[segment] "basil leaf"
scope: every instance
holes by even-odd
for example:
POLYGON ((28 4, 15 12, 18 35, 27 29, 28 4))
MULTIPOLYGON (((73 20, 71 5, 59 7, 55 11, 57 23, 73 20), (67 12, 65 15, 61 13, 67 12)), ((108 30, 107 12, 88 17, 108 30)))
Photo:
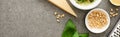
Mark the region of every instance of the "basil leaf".
POLYGON ((93 2, 95 0, 90 0, 88 1, 93 2))
POLYGON ((71 19, 69 19, 65 25, 65 27, 62 34, 62 37, 88 37, 89 35, 87 33, 83 34, 78 34, 78 32, 75 25, 71 19))
POLYGON ((75 25, 71 19, 69 19, 66 24, 66 25, 62 34, 62 37, 72 37, 75 33, 76 35, 75 31, 76 33, 76 29, 75 25))
POLYGON ((79 37, 79 35, 77 31, 76 31, 73 36, 74 37, 79 37))
POLYGON ((79 3, 82 3, 88 1, 86 0, 75 0, 79 3))
POLYGON ((78 35, 80 36, 78 37, 89 37, 89 33, 82 33, 78 35))

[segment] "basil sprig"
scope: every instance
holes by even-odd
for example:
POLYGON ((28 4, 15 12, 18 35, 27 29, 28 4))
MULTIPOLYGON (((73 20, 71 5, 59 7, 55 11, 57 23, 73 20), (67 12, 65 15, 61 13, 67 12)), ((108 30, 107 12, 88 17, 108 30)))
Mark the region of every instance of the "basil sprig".
POLYGON ((90 2, 90 3, 94 1, 95 0, 76 0, 77 4, 78 3, 90 2))
POLYGON ((70 18, 67 22, 62 34, 62 37, 88 37, 90 35, 87 33, 78 34, 78 32, 75 25, 71 19, 70 18))

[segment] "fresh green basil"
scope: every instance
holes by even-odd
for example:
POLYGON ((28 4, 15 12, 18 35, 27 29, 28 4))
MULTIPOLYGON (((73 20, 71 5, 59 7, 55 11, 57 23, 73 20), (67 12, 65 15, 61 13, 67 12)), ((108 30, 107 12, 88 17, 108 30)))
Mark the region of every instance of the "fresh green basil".
POLYGON ((78 37, 89 37, 89 33, 82 33, 78 35, 80 36, 78 37))
POLYGON ((67 22, 62 34, 62 37, 88 37, 90 35, 88 33, 80 34, 79 35, 75 25, 71 19, 70 18, 67 22))
POLYGON ((77 3, 88 3, 86 2, 91 3, 95 0, 76 0, 77 3))
POLYGON ((77 36, 73 34, 79 34, 74 32, 76 32, 76 28, 75 25, 71 19, 69 19, 66 24, 66 25, 62 34, 62 37, 72 37, 74 36, 72 35, 77 36))
POLYGON ((95 0, 90 0, 88 1, 93 2, 95 0))

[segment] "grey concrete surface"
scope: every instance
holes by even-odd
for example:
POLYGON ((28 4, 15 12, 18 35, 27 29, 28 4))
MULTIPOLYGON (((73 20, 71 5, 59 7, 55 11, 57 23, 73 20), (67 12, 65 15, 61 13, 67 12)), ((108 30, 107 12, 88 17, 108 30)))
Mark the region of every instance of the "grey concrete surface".
MULTIPOLYGON (((0 37, 61 37, 61 34, 65 25, 65 24, 68 19, 72 19, 75 23, 77 27, 77 29, 79 32, 80 33, 89 33, 90 35, 90 37, 107 37, 110 32, 116 23, 117 21, 120 17, 120 9, 119 11, 119 15, 115 17, 111 18, 111 23, 109 27, 105 32, 98 34, 93 33, 88 30, 85 26, 85 20, 84 22, 86 14, 90 11, 88 9, 87 11, 81 10, 76 8, 71 5, 72 8, 74 9, 78 16, 78 18, 76 18, 67 13, 66 13, 62 10, 50 3, 46 0, 0 0, 0 37), (52 14, 56 11, 60 13, 60 14, 64 13, 65 14, 65 18, 64 18, 60 20, 62 22, 58 23, 57 24, 56 19, 54 15, 52 14)), ((109 14, 110 8, 116 8, 116 6, 114 6, 108 1, 110 0, 102 0, 101 4, 95 8, 101 8, 105 9, 109 14)))

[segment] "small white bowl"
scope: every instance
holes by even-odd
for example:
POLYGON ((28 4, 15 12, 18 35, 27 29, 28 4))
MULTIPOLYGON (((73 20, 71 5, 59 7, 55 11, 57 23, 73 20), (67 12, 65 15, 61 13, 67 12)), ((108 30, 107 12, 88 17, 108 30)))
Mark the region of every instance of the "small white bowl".
POLYGON ((94 33, 101 33, 105 31, 105 29, 106 31, 110 24, 110 19, 109 15, 105 10, 98 8, 91 10, 87 15, 85 19, 85 23, 87 28, 88 28, 88 30, 94 33), (104 12, 106 14, 108 23, 102 28, 100 29, 95 28, 91 28, 88 23, 88 15, 91 13, 93 13, 91 12, 95 10, 100 10, 104 12))
POLYGON ((111 3, 116 6, 120 6, 120 4, 117 4, 115 3, 111 0, 110 1, 111 3))
POLYGON ((94 8, 99 5, 102 0, 93 0, 95 1, 90 4, 86 6, 82 5, 79 5, 75 0, 71 0, 69 1, 73 4, 72 5, 79 9, 85 10, 89 10, 93 8, 94 8))

